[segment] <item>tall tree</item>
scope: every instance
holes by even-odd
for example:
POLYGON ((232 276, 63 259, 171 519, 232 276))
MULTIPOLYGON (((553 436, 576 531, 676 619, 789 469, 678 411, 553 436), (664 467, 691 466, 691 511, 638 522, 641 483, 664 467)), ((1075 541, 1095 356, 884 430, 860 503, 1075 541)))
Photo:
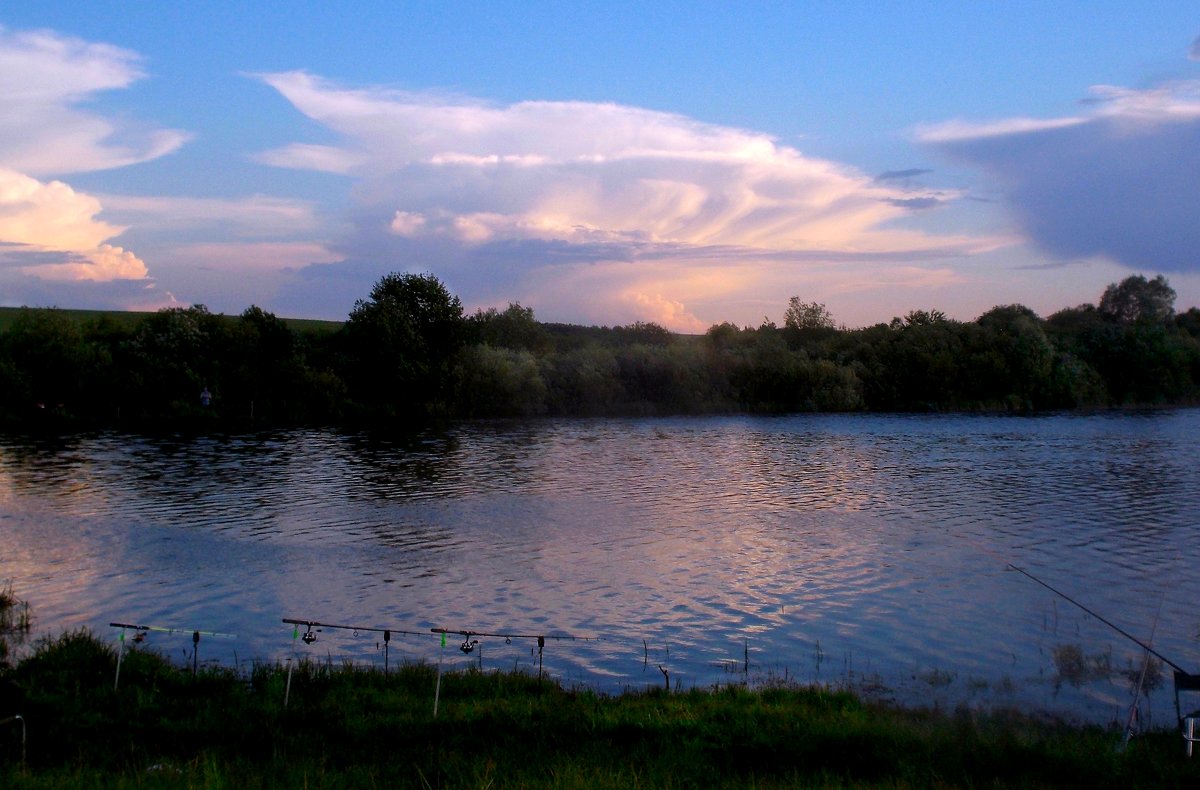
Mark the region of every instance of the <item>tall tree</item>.
POLYGON ((351 395, 368 407, 388 415, 414 416, 444 410, 450 389, 454 361, 465 340, 465 321, 460 299, 449 292, 443 283, 431 274, 392 273, 381 278, 373 288, 368 299, 357 301, 345 326, 351 395))
POLYGON ((824 304, 813 302, 801 302, 799 296, 791 296, 784 317, 785 328, 796 330, 827 329, 835 328, 833 316, 824 304))
POLYGON ((1173 319, 1176 294, 1162 274, 1149 281, 1142 275, 1133 275, 1117 284, 1110 284, 1102 296, 1098 308, 1101 314, 1123 324, 1146 323, 1163 323, 1173 319))
POLYGON ((224 316, 211 314, 203 304, 197 304, 187 308, 165 308, 148 317, 140 325, 131 343, 136 377, 141 380, 132 393, 126 393, 129 405, 141 404, 141 408, 151 414, 175 412, 196 404, 203 389, 210 389, 220 401, 221 395, 221 362, 228 345, 228 334, 224 316))
POLYGON ((49 408, 61 404, 77 410, 83 397, 83 382, 89 354, 77 323, 59 310, 22 308, 3 338, 3 352, 13 367, 3 397, 20 410, 36 404, 49 408))
POLYGON ((495 308, 477 311, 470 321, 476 335, 481 342, 496 348, 522 349, 537 352, 547 351, 549 342, 544 329, 535 319, 533 309, 521 306, 519 302, 513 302, 502 313, 495 308))

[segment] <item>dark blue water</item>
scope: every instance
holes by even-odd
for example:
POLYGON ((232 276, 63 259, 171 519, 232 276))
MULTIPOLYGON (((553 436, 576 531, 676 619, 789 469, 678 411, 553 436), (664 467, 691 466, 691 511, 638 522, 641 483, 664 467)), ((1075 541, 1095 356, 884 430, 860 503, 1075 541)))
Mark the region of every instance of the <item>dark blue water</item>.
MULTIPOLYGON (((608 690, 664 684, 661 666, 681 688, 733 682, 813 682, 852 687, 908 704, 1012 706, 1098 722, 1125 721, 1145 654, 1138 646, 1008 566, 1010 562, 1070 595, 1186 667, 1200 671, 1200 550, 1195 539, 1200 502, 1200 411, 1186 410, 1140 414, 1038 417, 849 415, 468 423, 404 442, 315 430, 200 438, 148 438, 106 433, 55 440, 0 439, 0 577, 31 603, 41 634, 84 625, 115 641, 115 621, 184 629, 187 634, 151 633, 146 645, 190 661, 192 628, 237 636, 201 638, 200 659, 230 664, 303 655, 383 664, 379 633, 325 628, 311 645, 295 639, 283 617, 402 631, 389 643, 389 661, 442 659, 447 666, 535 667, 536 642, 485 636, 469 656, 453 636, 444 650, 428 628, 591 637, 588 641, 548 639, 542 658, 547 671, 565 682, 608 690)), ((1173 722, 1169 672, 1142 707, 1143 720, 1173 722)))

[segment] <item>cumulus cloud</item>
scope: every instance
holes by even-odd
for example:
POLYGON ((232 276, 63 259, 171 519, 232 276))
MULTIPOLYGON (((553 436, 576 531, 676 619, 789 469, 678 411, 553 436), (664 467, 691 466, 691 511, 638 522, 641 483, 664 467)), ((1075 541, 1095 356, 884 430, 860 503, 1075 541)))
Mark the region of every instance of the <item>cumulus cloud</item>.
POLYGON ((1200 82, 1181 81, 1141 90, 1107 86, 1093 87, 1083 115, 1039 121, 1020 119, 977 125, 959 122, 923 129, 920 139, 949 156, 988 172, 1002 186, 1007 206, 1021 231, 1044 250, 1060 259, 1105 258, 1130 268, 1160 271, 1196 271, 1200 266, 1200 192, 1197 188, 1200 160, 1200 82))
POLYGON ((76 191, 66 184, 58 181, 44 183, 10 169, 0 167, 0 242, 5 245, 5 260, 18 261, 22 272, 42 279, 102 282, 120 279, 141 279, 147 276, 146 265, 131 252, 105 243, 125 229, 96 219, 102 205, 96 198, 76 191))
MULTIPOLYGON (((370 88, 346 89, 301 71, 258 75, 308 117, 336 133, 334 143, 298 142, 258 154, 259 161, 277 166, 343 174, 356 180, 353 229, 334 244, 347 262, 333 265, 350 277, 364 277, 364 261, 402 261, 415 268, 434 267, 469 297, 498 292, 501 304, 533 289, 531 276, 566 278, 565 268, 582 264, 611 266, 626 272, 626 283, 606 282, 605 301, 621 311, 640 309, 642 320, 660 320, 675 328, 693 329, 699 320, 691 305, 711 298, 733 278, 707 278, 700 289, 688 275, 700 262, 768 255, 795 268, 807 254, 821 258, 904 255, 908 259, 989 249, 998 239, 928 234, 903 222, 960 197, 956 192, 929 189, 913 180, 929 171, 915 169, 872 177, 840 163, 810 157, 762 133, 705 123, 675 114, 609 103, 529 101, 500 106, 468 98, 370 88), (651 260, 673 260, 672 275, 648 284, 630 274, 651 260)), ((602 298, 594 291, 575 296, 574 305, 602 298)))
POLYGON ((120 233, 123 229, 95 219, 101 208, 100 201, 91 196, 77 192, 61 181, 42 182, 7 168, 0 167, 0 240, 10 243, 25 244, 48 249, 71 249, 94 248, 106 240, 120 233))
POLYGON ((426 218, 419 213, 399 211, 396 211, 388 228, 394 233, 401 236, 412 236, 417 235, 424 229, 426 222, 426 218))
POLYGON ((637 313, 645 319, 665 326, 674 327, 678 331, 696 333, 703 332, 708 326, 685 308, 684 303, 666 298, 660 293, 647 294, 636 289, 625 294, 626 301, 632 302, 637 308, 637 313))
POLYGON ((106 244, 104 244, 87 254, 73 254, 75 259, 60 263, 51 263, 34 266, 28 266, 21 268, 24 273, 47 280, 105 282, 113 280, 133 280, 142 279, 147 276, 147 269, 144 263, 132 253, 121 248, 106 244))
POLYGON ((138 56, 126 50, 105 44, 93 43, 47 31, 17 32, 0 27, 0 164, 34 176, 42 176, 108 169, 146 161, 174 151, 188 139, 188 135, 176 130, 160 129, 102 117, 82 107, 99 92, 128 87, 143 76, 138 56))
MULTIPOLYGON (((101 116, 89 106, 102 92, 126 88, 144 77, 139 56, 127 50, 46 31, 13 31, 0 26, 0 260, 5 268, 6 289, 13 293, 26 286, 12 279, 19 276, 45 282, 85 284, 94 288, 97 284, 148 279, 147 264, 132 251, 109 243, 127 228, 99 218, 103 203, 98 197, 81 192, 55 176, 116 168, 150 160, 174 151, 189 138, 185 133, 101 116)), ((100 289, 113 296, 121 289, 100 289)), ((35 286, 28 293, 40 293, 35 286)))
POLYGON ((911 207, 901 201, 936 196, 908 187, 887 185, 837 163, 806 157, 763 134, 698 122, 678 115, 613 104, 530 101, 499 107, 477 101, 373 89, 344 89, 299 71, 261 76, 302 112, 343 136, 341 146, 292 145, 264 153, 260 159, 273 165, 340 172, 376 183, 370 191, 395 201, 387 216, 393 232, 408 237, 422 232, 477 244, 503 239, 522 239, 702 245, 719 244, 771 249, 877 249, 937 247, 943 240, 892 231, 887 223, 905 217, 911 207))

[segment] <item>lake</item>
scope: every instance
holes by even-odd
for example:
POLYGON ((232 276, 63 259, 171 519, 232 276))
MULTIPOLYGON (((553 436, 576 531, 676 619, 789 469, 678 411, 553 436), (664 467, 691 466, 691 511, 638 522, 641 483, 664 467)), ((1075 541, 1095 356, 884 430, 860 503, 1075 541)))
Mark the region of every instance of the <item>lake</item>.
MULTIPOLYGON (((728 683, 820 682, 911 705, 1013 707, 1098 723, 1126 721, 1145 651, 1009 564, 1070 596, 1191 671, 1200 671, 1200 550, 1195 539, 1200 502, 1200 410, 1095 415, 1001 416, 828 415, 468 422, 398 441, 326 430, 290 430, 247 435, 148 437, 106 432, 50 439, 0 437, 0 579, 30 603, 39 635, 85 626, 117 644, 116 621, 182 630, 150 632, 145 644, 183 663, 192 660, 192 629, 236 636, 201 636, 199 660, 240 666, 298 656, 384 665, 380 627, 393 630, 387 660, 537 671, 537 634, 549 637, 542 655, 545 671, 560 681, 610 692, 665 684, 684 689, 728 683), (431 627, 514 636, 482 636, 468 655, 452 633, 444 649, 431 627), (352 627, 323 629, 307 644, 284 617, 352 627)), ((1174 724, 1169 668, 1149 675, 1152 690, 1140 705, 1143 722, 1174 724)))

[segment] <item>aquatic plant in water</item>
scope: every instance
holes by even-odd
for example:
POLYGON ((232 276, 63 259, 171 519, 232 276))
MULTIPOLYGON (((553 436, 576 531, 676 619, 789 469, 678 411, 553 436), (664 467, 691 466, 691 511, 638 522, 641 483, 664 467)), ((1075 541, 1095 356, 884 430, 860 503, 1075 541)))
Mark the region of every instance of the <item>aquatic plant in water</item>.
POLYGON ((13 591, 10 580, 0 590, 0 668, 7 666, 12 646, 22 644, 31 630, 31 620, 28 603, 17 598, 13 591), (10 646, 9 639, 14 641, 10 646))

